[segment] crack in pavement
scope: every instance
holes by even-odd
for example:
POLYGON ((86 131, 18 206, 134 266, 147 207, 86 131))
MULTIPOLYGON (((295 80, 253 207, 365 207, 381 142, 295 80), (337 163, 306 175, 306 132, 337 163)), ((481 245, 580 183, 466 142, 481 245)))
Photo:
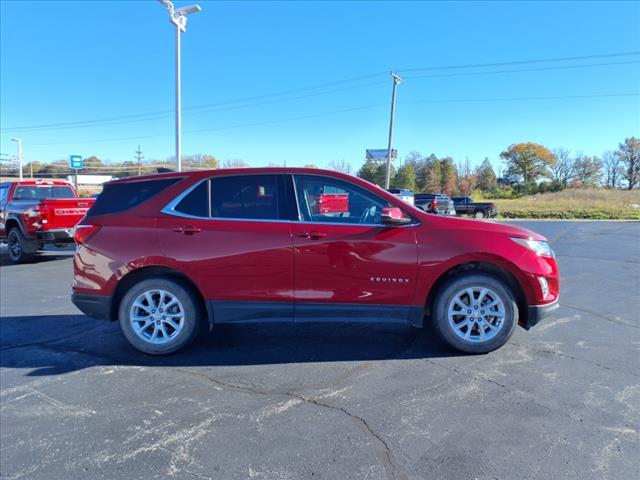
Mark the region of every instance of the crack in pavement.
POLYGON ((598 312, 562 302, 561 306, 577 311, 590 314, 600 318, 609 322, 637 329, 640 329, 640 326, 638 326, 622 321, 612 318, 598 312))
POLYGON ((251 386, 239 385, 222 381, 211 377, 203 373, 183 368, 175 368, 174 371, 178 371, 186 374, 204 379, 220 387, 236 391, 242 393, 264 396, 285 396, 289 398, 298 400, 304 403, 343 413, 360 424, 369 435, 381 446, 384 453, 384 467, 390 479, 394 480, 407 477, 403 474, 398 476, 398 468, 393 459, 393 454, 386 440, 372 428, 364 418, 349 411, 343 407, 337 406, 324 402, 319 399, 305 396, 298 393, 261 390, 251 386))
POLYGON ((509 343, 515 346, 521 347, 527 349, 531 351, 542 353, 548 353, 563 359, 578 361, 601 368, 608 371, 612 371, 636 377, 640 377, 640 374, 628 371, 622 371, 616 368, 597 362, 591 361, 573 356, 562 352, 550 349, 541 348, 537 348, 527 345, 516 342, 512 340, 509 343))

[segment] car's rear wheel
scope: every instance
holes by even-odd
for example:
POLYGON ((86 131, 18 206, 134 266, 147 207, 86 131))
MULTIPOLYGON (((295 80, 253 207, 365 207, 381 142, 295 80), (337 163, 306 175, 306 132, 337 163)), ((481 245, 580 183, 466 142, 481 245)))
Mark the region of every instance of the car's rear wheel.
POLYGON ((145 353, 153 355, 163 355, 173 353, 183 348, 191 342, 197 334, 200 321, 200 312, 195 298, 192 292, 177 282, 167 278, 151 278, 135 284, 124 296, 120 305, 119 314, 120 325, 123 333, 132 346, 145 353))
POLYGON ((437 333, 444 341, 457 350, 469 353, 487 353, 504 345, 511 336, 518 321, 518 310, 515 298, 509 287, 502 281, 490 275, 476 273, 455 276, 445 284, 436 298, 434 306, 434 326, 437 333))
POLYGON ((475 216, 476 219, 483 219, 485 217, 485 213, 482 211, 477 211, 474 216, 475 216))
POLYGON ((28 240, 22 233, 19 227, 15 227, 10 230, 7 239, 9 259, 16 264, 30 261, 34 258, 38 248, 38 243, 32 240, 28 240))

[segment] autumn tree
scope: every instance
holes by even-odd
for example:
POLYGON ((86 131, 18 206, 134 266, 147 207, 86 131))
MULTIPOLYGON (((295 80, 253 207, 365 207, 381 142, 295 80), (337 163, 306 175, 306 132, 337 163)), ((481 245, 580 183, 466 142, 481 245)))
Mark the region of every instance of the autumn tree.
POLYGON ((618 152, 608 151, 603 153, 603 161, 604 185, 608 188, 615 188, 619 186, 621 177, 623 172, 622 161, 618 152))
POLYGON ((249 164, 240 159, 228 159, 223 162, 223 168, 249 168, 250 166, 249 164))
POLYGON ((574 185, 581 187, 594 187, 599 184, 602 174, 602 162, 598 157, 592 156, 587 156, 579 155, 576 159, 574 165, 574 185))
POLYGON ((455 192, 457 184, 457 180, 456 169, 452 157, 446 157, 440 161, 441 175, 440 188, 441 186, 440 192, 449 195, 453 195, 455 192))
POLYGON ((521 178, 525 185, 536 182, 540 177, 549 175, 548 168, 555 163, 555 158, 552 152, 544 146, 534 143, 520 143, 512 145, 499 155, 504 159, 507 166, 507 177, 521 178))
POLYGON ((208 154, 202 154, 198 153, 196 154, 183 156, 182 161, 183 167, 188 170, 189 169, 214 169, 218 168, 219 163, 217 159, 213 156, 208 154))
POLYGON ((478 179, 475 171, 471 167, 470 162, 467 157, 464 162, 460 163, 457 170, 457 193, 466 196, 471 195, 476 188, 478 179))
POLYGON ((481 165, 477 168, 477 186, 481 191, 486 192, 493 192, 497 187, 497 177, 493 168, 488 158, 485 158, 481 165))
POLYGON ((424 186, 420 191, 427 193, 440 193, 441 189, 442 170, 442 166, 439 160, 432 154, 428 162, 428 163, 424 165, 422 174, 424 178, 424 186))
POLYGON ((561 185, 565 188, 567 188, 575 176, 575 162, 569 150, 562 148, 560 148, 553 151, 556 161, 549 166, 551 173, 551 178, 554 183, 561 185))
POLYGON ((631 190, 632 189, 640 184, 640 142, 638 138, 634 137, 625 138, 625 141, 619 144, 619 148, 617 152, 621 160, 623 168, 622 177, 627 181, 627 189, 631 190))
POLYGON ((343 159, 335 161, 331 161, 328 166, 329 169, 338 172, 349 174, 352 172, 352 167, 350 163, 344 159, 343 159))

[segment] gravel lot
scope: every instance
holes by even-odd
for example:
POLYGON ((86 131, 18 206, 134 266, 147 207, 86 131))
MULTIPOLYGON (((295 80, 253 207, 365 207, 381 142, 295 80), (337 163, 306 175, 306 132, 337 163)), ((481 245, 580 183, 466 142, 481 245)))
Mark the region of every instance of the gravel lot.
POLYGON ((288 326, 260 325, 219 328, 185 352, 164 359, 140 355, 125 343, 117 325, 84 318, 70 302, 71 252, 49 252, 39 264, 12 266, 2 248, 0 327, 0 476, 4 479, 246 479, 557 479, 640 479, 640 222, 513 222, 547 235, 558 255, 563 280, 560 311, 530 332, 518 328, 508 346, 488 355, 466 356, 455 354, 429 335, 408 327, 372 325, 288 326))

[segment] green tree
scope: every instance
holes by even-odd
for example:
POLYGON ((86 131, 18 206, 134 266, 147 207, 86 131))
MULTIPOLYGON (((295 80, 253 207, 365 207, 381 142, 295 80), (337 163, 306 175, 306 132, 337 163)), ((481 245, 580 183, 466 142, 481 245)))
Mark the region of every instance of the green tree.
POLYGON ((525 185, 535 183, 540 177, 549 175, 548 167, 555 163, 555 158, 552 152, 544 146, 534 143, 520 143, 511 145, 509 148, 500 154, 507 164, 507 176, 509 177, 522 179, 525 185))
MULTIPOLYGON (((356 175, 376 185, 383 187, 385 183, 386 173, 386 163, 382 162, 377 162, 370 160, 366 160, 356 175)), ((391 178, 395 177, 395 169, 393 165, 391 165, 391 178)))
POLYGON ((494 192, 497 187, 497 177, 493 168, 488 158, 485 158, 481 165, 477 168, 477 186, 481 191, 486 192, 494 192))
POLYGON ((393 178, 391 184, 392 188, 398 188, 409 189, 415 191, 416 185, 416 180, 415 169, 412 163, 406 162, 398 169, 396 174, 393 178))
POLYGON ((619 144, 619 148, 617 152, 623 164, 623 168, 622 177, 627 181, 627 189, 631 190, 632 189, 640 184, 640 142, 638 138, 634 137, 628 137, 624 142, 619 144))
POLYGON ((376 179, 378 164, 372 160, 368 159, 361 167, 357 173, 357 176, 372 183, 376 183, 376 179))

